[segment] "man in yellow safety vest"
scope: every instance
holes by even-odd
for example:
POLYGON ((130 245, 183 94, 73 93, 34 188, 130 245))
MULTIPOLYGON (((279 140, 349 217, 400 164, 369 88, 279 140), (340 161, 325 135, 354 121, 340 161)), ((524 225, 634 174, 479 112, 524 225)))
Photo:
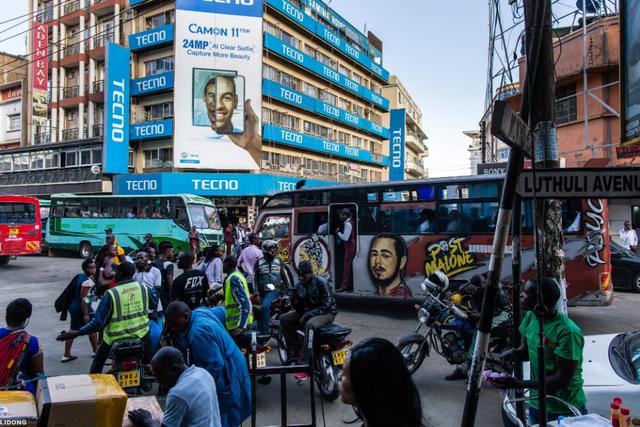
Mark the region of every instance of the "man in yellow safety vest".
POLYGON ((226 311, 225 322, 226 329, 228 330, 237 343, 239 338, 249 324, 253 323, 252 305, 247 281, 243 274, 237 270, 237 261, 235 256, 231 255, 226 257, 223 263, 223 271, 227 276, 224 283, 224 303, 226 311))

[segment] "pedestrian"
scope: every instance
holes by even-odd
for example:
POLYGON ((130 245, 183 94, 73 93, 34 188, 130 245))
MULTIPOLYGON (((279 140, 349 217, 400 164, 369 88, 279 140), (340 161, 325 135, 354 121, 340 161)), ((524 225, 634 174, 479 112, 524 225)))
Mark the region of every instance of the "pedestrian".
POLYGON ((90 369, 90 373, 101 373, 105 362, 110 352, 113 343, 117 340, 139 340, 144 342, 145 355, 143 359, 143 363, 149 363, 153 346, 149 333, 148 304, 149 299, 147 287, 136 282, 133 277, 136 271, 135 267, 132 263, 124 262, 116 267, 116 286, 106 292, 99 305, 92 320, 77 331, 62 332, 56 339, 61 342, 82 335, 87 335, 103 329, 103 340, 98 347, 90 369))
POLYGON ((160 297, 162 280, 160 271, 151 262, 147 253, 143 251, 138 251, 136 255, 136 272, 133 277, 138 283, 146 286, 149 293, 149 317, 150 319, 162 322, 163 314, 162 315, 163 307, 160 301, 160 297))
POLYGON ((222 261, 222 256, 223 256, 221 247, 217 244, 212 244, 211 247, 206 250, 203 258, 197 268, 204 273, 207 277, 210 289, 215 291, 222 287, 223 276, 222 261))
POLYGON ((249 245, 242 250, 237 261, 237 265, 239 269, 246 277, 249 288, 253 294, 255 292, 254 283, 254 268, 257 261, 263 257, 263 253, 258 246, 259 246, 259 236, 255 233, 251 233, 248 237, 249 245))
POLYGON ((233 223, 228 223, 227 227, 224 230, 224 242, 226 246, 226 254, 227 256, 232 254, 232 252, 234 241, 234 228, 232 224, 233 223))
MULTIPOLYGON (((112 233, 106 233, 105 244, 108 246, 115 246, 116 256, 114 261, 116 265, 126 261, 126 255, 124 249, 118 245, 117 241, 115 237, 112 233)), ((112 229, 108 229, 104 231, 109 231, 112 229)))
POLYGON ((191 252, 192 252, 197 255, 199 251, 199 244, 200 238, 199 233, 197 230, 196 226, 192 226, 188 234, 190 248, 191 252))
POLYGON ((172 340, 183 353, 187 352, 189 356, 187 362, 208 371, 215 381, 221 418, 223 427, 239 427, 251 414, 251 383, 247 363, 240 350, 218 318, 216 313, 211 309, 204 307, 191 311, 185 303, 177 301, 171 303, 165 311, 166 329, 172 340))
POLYGON ((241 336, 249 324, 253 323, 252 307, 248 285, 244 276, 236 268, 237 262, 235 257, 232 255, 226 257, 223 263, 223 271, 227 275, 224 287, 224 303, 226 311, 225 324, 226 328, 238 344, 241 340, 241 336))
MULTIPOLYGON (((68 309, 70 316, 70 330, 78 330, 90 321, 93 315, 93 310, 89 299, 89 295, 94 286, 94 282, 91 278, 95 275, 96 270, 96 266, 93 260, 89 259, 83 261, 82 266, 82 273, 78 274, 75 278, 74 296, 69 305, 68 309)), ((71 354, 73 339, 65 341, 64 355, 61 360, 62 364, 78 359, 71 354)), ((97 334, 89 334, 89 340, 94 354, 96 352, 98 339, 97 334)))
POLYGON ((146 233, 144 237, 145 242, 141 249, 141 250, 146 252, 148 253, 150 248, 153 248, 155 252, 156 250, 157 252, 157 244, 153 241, 153 237, 151 233, 146 233))
POLYGON ((173 280, 171 287, 171 301, 181 301, 187 304, 192 311, 204 304, 209 290, 209 285, 207 277, 202 271, 193 268, 195 257, 194 252, 181 252, 178 258, 178 268, 184 272, 173 280))
POLYGON ((343 366, 340 384, 340 392, 343 403, 353 406, 358 418, 351 423, 361 421, 363 427, 420 427, 424 426, 420 396, 416 387, 406 367, 405 361, 399 350, 390 342, 381 338, 369 338, 353 346, 343 366))
POLYGON ((638 248, 638 237, 636 231, 631 227, 631 223, 625 220, 623 229, 620 230, 619 234, 622 242, 622 246, 634 252, 635 253, 638 248))
POLYGON ((137 409, 129 412, 128 416, 134 425, 140 427, 182 426, 197 427, 222 427, 215 382, 209 373, 204 369, 194 366, 187 367, 180 351, 173 347, 164 347, 158 351, 151 361, 151 369, 156 379, 160 385, 169 390, 161 424, 153 420, 151 413, 144 409, 137 409))
POLYGON ((240 252, 243 248, 244 242, 245 244, 246 235, 245 231, 241 223, 237 223, 234 231, 235 233, 234 238, 235 242, 233 251, 233 255, 237 258, 240 252))
MULTIPOLYGON (((547 395, 551 395, 576 407, 583 414, 587 414, 586 397, 583 389, 582 358, 584 339, 581 329, 566 315, 557 311, 556 305, 561 296, 559 285, 555 279, 543 276, 539 283, 535 277, 527 282, 521 295, 522 309, 526 312, 519 327, 523 342, 520 348, 509 350, 502 355, 506 359, 517 357, 521 360, 530 360, 530 380, 520 380, 507 375, 502 377, 488 380, 495 386, 502 389, 529 389, 530 396, 534 399, 529 401, 529 416, 531 424, 539 424, 538 389, 540 385, 538 381, 538 367, 540 362, 538 358, 539 334, 539 317, 534 311, 540 302, 544 308, 543 322, 545 359, 546 385, 547 395), (541 294, 542 301, 538 302, 538 294, 541 294)), ((547 399, 547 421, 555 421, 561 416, 572 416, 565 405, 555 400, 547 399)))
POLYGON ((171 301, 171 288, 174 277, 174 268, 175 254, 173 245, 168 242, 160 245, 159 249, 160 253, 156 261, 156 266, 159 265, 162 278, 162 289, 160 296, 162 306, 166 308, 171 301))
POLYGON ((100 295, 107 289, 109 289, 115 285, 115 268, 118 262, 117 259, 117 249, 115 245, 111 245, 106 248, 103 260, 98 272, 98 285, 101 289, 99 293, 100 295))
POLYGON ((341 286, 335 291, 342 292, 351 290, 353 261, 356 254, 357 245, 356 244, 356 234, 353 229, 353 225, 351 219, 351 211, 347 208, 345 208, 340 211, 339 217, 343 224, 336 231, 337 240, 344 246, 344 260, 341 286))

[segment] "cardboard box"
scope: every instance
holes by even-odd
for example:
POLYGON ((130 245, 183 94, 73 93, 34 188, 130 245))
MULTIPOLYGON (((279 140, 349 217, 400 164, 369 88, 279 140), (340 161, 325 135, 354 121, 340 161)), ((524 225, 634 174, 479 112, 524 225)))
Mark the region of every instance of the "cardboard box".
POLYGON ((135 427, 133 423, 128 419, 128 412, 136 409, 144 409, 150 412, 155 422, 159 424, 162 422, 163 416, 163 412, 155 396, 148 396, 144 397, 128 398, 127 405, 122 424, 122 427, 135 427))
POLYGON ((107 427, 120 427, 127 403, 127 395, 117 383, 113 375, 94 374, 90 375, 81 375, 50 377, 45 380, 39 381, 36 399, 39 417, 39 427, 71 427, 84 426, 107 427))
POLYGON ((38 416, 35 401, 33 396, 30 392, 22 391, 0 391, 0 425, 16 425, 32 427, 37 427, 38 416))

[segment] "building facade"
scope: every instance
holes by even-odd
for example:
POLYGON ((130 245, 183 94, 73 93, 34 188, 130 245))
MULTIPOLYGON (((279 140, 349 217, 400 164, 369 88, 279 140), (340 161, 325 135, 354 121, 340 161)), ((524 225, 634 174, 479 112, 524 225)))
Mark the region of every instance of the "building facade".
MULTIPOLYGON (((26 59, 22 57, 0 52, 0 70, 4 70, 0 75, 0 150, 5 149, 17 148, 26 143, 26 134, 22 131, 27 128, 27 117, 26 110, 28 103, 22 103, 23 91, 27 84, 26 59)), ((7 166, 0 162, 0 173, 7 166)))
MULTIPOLYGON (((405 177, 408 179, 428 178, 428 172, 424 166, 424 160, 428 155, 428 149, 426 145, 427 136, 423 129, 422 120, 423 115, 421 110, 399 78, 395 75, 390 75, 389 84, 384 86, 382 95, 390 101, 390 110, 399 109, 405 109, 405 126, 404 163, 405 177)), ((390 123, 390 113, 385 113, 385 123, 390 123)))
POLYGON ((176 95, 174 76, 177 43, 182 43, 175 31, 176 2, 163 0, 34 0, 29 3, 39 22, 47 25, 48 35, 48 114, 46 124, 31 126, 28 139, 15 153, 3 152, 0 157, 11 156, 11 163, 27 155, 50 159, 50 169, 24 171, 13 168, 0 176, 0 191, 11 192, 15 182, 23 180, 33 185, 22 187, 23 193, 45 195, 54 187, 59 191, 68 191, 75 187, 76 179, 93 182, 73 192, 129 194, 127 182, 161 175, 166 183, 175 174, 190 172, 205 180, 234 179, 238 191, 187 188, 183 191, 214 197, 226 197, 239 207, 256 206, 257 199, 275 191, 292 188, 302 178, 308 183, 380 181, 387 178, 388 125, 383 121, 390 103, 381 93, 390 76, 382 66, 382 43, 372 34, 365 36, 329 7, 317 0, 263 0, 262 107, 260 112, 262 142, 258 171, 196 170, 176 166, 173 146, 187 136, 174 133, 174 102, 176 95), (102 172, 104 135, 105 78, 107 74, 106 45, 115 42, 130 49, 130 128, 129 173, 115 177, 102 172), (256 180, 255 174, 272 183, 262 192, 243 188, 243 182, 256 180), (25 176, 9 178, 13 172, 25 176))

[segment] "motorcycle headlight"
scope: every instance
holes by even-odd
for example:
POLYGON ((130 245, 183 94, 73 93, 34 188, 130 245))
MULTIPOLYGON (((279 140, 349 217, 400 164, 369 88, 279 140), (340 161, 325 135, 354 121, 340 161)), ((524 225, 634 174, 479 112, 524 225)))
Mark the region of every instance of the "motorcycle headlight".
POLYGON ((422 308, 421 307, 418 311, 418 320, 422 323, 426 323, 428 319, 429 315, 428 311, 426 309, 422 308))

